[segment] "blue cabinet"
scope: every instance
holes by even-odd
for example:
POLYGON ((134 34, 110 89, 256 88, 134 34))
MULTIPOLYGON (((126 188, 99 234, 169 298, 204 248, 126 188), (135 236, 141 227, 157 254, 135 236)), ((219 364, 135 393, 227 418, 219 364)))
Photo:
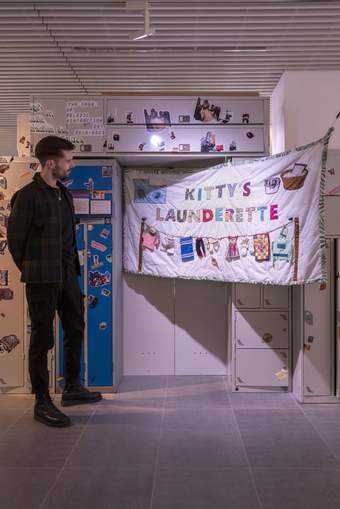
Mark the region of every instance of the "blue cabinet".
POLYGON ((88 386, 111 386, 113 382, 112 377, 113 370, 112 361, 113 356, 112 347, 112 224, 88 224, 87 247, 88 256, 87 263, 87 343, 88 365, 88 386))
MULTIPOLYGON (((77 247, 81 264, 81 275, 79 279, 80 286, 84 295, 85 313, 85 330, 81 361, 81 381, 85 386, 111 389, 114 385, 113 374, 113 364, 115 332, 118 318, 113 318, 113 295, 116 295, 114 277, 117 260, 113 253, 113 223, 116 219, 111 215, 114 210, 112 206, 113 180, 113 168, 117 167, 113 161, 106 161, 101 164, 85 161, 74 167, 64 183, 73 195, 75 206, 75 213, 78 220, 76 235, 77 247)), ((63 330, 59 320, 58 327, 58 363, 57 379, 60 390, 64 387, 63 346, 63 330)), ((119 238, 115 245, 122 244, 119 238)), ((115 174, 117 178, 118 173, 116 169, 115 174)))

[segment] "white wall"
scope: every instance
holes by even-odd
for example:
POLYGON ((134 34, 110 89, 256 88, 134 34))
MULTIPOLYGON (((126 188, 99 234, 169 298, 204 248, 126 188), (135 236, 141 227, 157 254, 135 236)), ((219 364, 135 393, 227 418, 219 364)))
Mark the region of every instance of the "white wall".
POLYGON ((10 127, 6 128, 0 128, 0 155, 5 156, 13 155, 17 155, 17 144, 16 127, 10 127))
MULTIPOLYGON (((308 143, 322 137, 333 122, 336 115, 340 110, 340 70, 331 70, 329 71, 285 71, 273 92, 271 102, 272 146, 272 152, 276 153, 308 143)), ((334 149, 340 148, 340 118, 337 125, 337 132, 334 133, 330 142, 329 148, 334 149)))

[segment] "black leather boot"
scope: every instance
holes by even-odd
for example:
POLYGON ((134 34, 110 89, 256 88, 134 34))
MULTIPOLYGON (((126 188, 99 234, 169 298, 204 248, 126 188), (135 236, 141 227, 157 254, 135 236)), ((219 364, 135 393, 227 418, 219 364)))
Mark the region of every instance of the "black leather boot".
POLYGON ((66 387, 62 394, 62 398, 61 403, 62 406, 70 406, 82 404, 94 403, 99 401, 103 398, 100 392, 92 392, 87 389, 79 384, 67 387, 66 387))
POLYGON ((71 421, 69 417, 62 413, 53 403, 49 393, 42 395, 37 395, 34 410, 34 419, 48 426, 57 427, 68 427, 71 425, 71 421))

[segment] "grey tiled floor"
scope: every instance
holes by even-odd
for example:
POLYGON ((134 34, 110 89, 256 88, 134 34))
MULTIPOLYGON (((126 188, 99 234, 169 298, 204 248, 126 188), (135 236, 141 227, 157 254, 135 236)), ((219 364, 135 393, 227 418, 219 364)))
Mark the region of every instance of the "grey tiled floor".
POLYGON ((50 429, 32 420, 33 399, 29 397, 0 396, 0 509, 287 509, 340 509, 340 405, 298 405, 290 394, 231 394, 227 378, 221 377, 125 377, 118 394, 106 397, 100 404, 66 409, 75 424, 69 429, 50 429))

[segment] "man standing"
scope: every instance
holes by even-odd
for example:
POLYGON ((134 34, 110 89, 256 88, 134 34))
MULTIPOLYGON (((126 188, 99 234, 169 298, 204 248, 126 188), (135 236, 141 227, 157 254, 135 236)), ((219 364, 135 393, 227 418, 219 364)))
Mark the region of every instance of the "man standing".
POLYGON ((80 266, 75 237, 75 222, 73 201, 72 196, 59 180, 67 176, 74 165, 72 158, 74 145, 67 140, 54 136, 47 136, 36 144, 35 154, 41 165, 42 169, 40 173, 36 173, 32 182, 15 193, 11 201, 11 212, 8 224, 8 248, 17 266, 21 272, 21 281, 26 283, 26 294, 31 321, 31 337, 29 351, 29 370, 32 386, 32 390, 36 397, 34 412, 35 419, 49 426, 66 427, 71 424, 69 417, 62 413, 53 403, 49 394, 49 379, 47 363, 48 350, 54 347, 53 322, 57 310, 64 332, 64 368, 65 386, 61 402, 62 406, 68 406, 99 401, 102 397, 99 392, 90 392, 80 384, 80 362, 84 328, 84 310, 83 297, 79 285, 80 266))

